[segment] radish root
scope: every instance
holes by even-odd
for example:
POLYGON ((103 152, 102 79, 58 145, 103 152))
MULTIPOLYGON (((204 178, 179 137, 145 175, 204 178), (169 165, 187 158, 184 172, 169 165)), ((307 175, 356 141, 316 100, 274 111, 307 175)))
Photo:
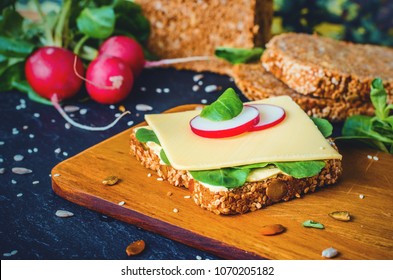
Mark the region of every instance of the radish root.
POLYGON ((195 57, 178 58, 164 59, 157 61, 146 61, 144 67, 147 68, 159 67, 160 66, 174 64, 179 63, 183 63, 195 61, 205 61, 210 60, 214 57, 210 56, 193 56, 195 57))
POLYGON ((123 76, 113 76, 109 77, 109 81, 113 84, 111 86, 103 85, 98 84, 91 81, 79 74, 76 68, 77 58, 76 54, 74 58, 73 69, 76 76, 84 81, 97 87, 97 88, 104 89, 113 90, 118 89, 122 86, 124 78, 123 76))
POLYGON ((71 119, 66 113, 60 105, 59 102, 57 94, 53 94, 51 98, 51 101, 53 105, 60 114, 67 122, 76 127, 82 129, 90 131, 104 131, 109 129, 113 127, 121 118, 127 114, 131 114, 129 113, 131 112, 127 111, 124 112, 111 123, 106 126, 102 127, 93 127, 85 125, 80 124, 71 119))

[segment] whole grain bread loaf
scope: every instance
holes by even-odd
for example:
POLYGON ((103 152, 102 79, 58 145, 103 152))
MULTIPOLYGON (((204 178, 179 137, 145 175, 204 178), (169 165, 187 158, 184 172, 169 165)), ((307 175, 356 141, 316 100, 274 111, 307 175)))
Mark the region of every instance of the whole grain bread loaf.
POLYGON ((358 114, 371 115, 374 113, 374 108, 369 99, 367 102, 358 100, 348 101, 342 100, 338 101, 328 98, 320 98, 301 94, 293 90, 287 86, 270 73, 266 71, 260 63, 255 63, 251 64, 239 64, 234 66, 233 71, 233 77, 237 86, 246 97, 251 100, 257 100, 264 99, 269 97, 287 95, 291 97, 309 116, 316 117, 325 118, 332 122, 339 122, 343 121, 349 116, 358 114))
MULTIPOLYGON (((177 170, 170 166, 160 163, 160 158, 148 147, 137 140, 133 131, 130 137, 130 151, 143 166, 157 172, 158 176, 167 181, 173 186, 188 188, 195 203, 201 207, 217 214, 240 214, 261 209, 278 202, 288 201, 294 198, 298 198, 305 194, 313 192, 318 188, 336 183, 342 173, 342 164, 341 160, 325 160, 326 164, 319 174, 312 177, 297 179, 284 174, 280 174, 260 181, 247 183, 241 187, 227 190, 214 192, 199 182, 193 179, 189 172, 185 170, 177 170)), ((330 141, 331 145, 336 148, 334 143, 330 141)))
MULTIPOLYGON (((148 43, 148 48, 161 58, 169 58, 199 56, 213 56, 216 47, 223 46, 245 48, 252 48, 256 46, 262 46, 269 40, 273 13, 272 0, 173 0, 169 1, 159 0, 135 0, 141 6, 144 14, 151 23, 151 33, 148 43)), ((231 74, 231 64, 219 59, 214 59, 213 61, 196 62, 173 65, 177 68, 199 71, 209 71, 226 74, 231 74)))
POLYGON ((294 33, 286 33, 272 37, 266 46, 266 50, 261 58, 264 68, 298 93, 317 97, 328 98, 340 101, 368 101, 371 81, 377 77, 381 78, 389 95, 393 96, 393 48, 371 45, 365 45, 335 40, 330 38, 313 35, 294 33))

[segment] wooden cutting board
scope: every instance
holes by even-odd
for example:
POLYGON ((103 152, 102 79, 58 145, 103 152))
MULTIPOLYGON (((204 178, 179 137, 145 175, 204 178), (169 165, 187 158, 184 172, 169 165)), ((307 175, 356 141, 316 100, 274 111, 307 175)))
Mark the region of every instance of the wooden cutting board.
MULTIPOLYGON (((335 247, 339 252, 338 259, 393 259, 393 156, 353 145, 338 145, 343 156, 344 176, 339 183, 285 203, 279 203, 258 211, 242 215, 226 216, 216 215, 195 205, 193 201, 185 196, 189 195, 188 190, 174 187, 165 182, 159 181, 153 172, 141 166, 129 152, 130 129, 92 147, 73 157, 58 164, 52 171, 52 186, 55 193, 68 200, 93 210, 159 234, 183 243, 228 259, 322 259, 321 251, 329 247, 335 247), (259 233, 262 226, 279 222, 286 227, 286 232, 275 236, 264 236, 259 233), (328 212, 343 210, 351 212, 352 218, 350 222, 337 221, 328 216, 328 212), (325 224, 325 229, 304 228, 301 223, 310 219, 325 224), (112 186, 104 186, 101 180, 112 175, 119 176, 120 182, 112 186), (369 159, 368 155, 377 156, 378 160, 369 159), (117 203, 122 201, 126 202, 122 206, 117 203), (179 212, 174 212, 175 207, 179 212)), ((170 111, 179 111, 192 109, 197 105, 183 105, 170 111)))

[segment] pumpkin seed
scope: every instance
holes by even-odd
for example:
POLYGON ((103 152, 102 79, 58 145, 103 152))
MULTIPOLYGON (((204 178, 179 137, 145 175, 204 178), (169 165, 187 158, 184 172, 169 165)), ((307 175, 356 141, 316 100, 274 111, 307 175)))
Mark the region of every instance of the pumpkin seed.
POLYGON ((145 242, 142 240, 138 240, 134 242, 133 242, 127 246, 126 250, 126 254, 129 256, 134 256, 139 254, 144 250, 145 246, 145 242))
POLYGON ((320 229, 324 229, 324 225, 318 222, 316 222, 312 220, 308 220, 304 222, 303 221, 303 225, 304 227, 315 228, 320 229))
POLYGON ((101 182, 105 185, 111 186, 116 184, 119 180, 120 179, 116 176, 109 176, 107 177, 101 182))
POLYGON ((329 248, 328 248, 322 251, 322 257, 329 258, 333 258, 338 255, 338 251, 335 248, 331 247, 329 248))
POLYGON ((342 221, 350 221, 351 217, 349 212, 347 211, 335 211, 330 213, 329 212, 329 216, 337 220, 342 221))
POLYGON ((269 224, 271 225, 266 225, 261 228, 261 234, 267 236, 279 234, 285 231, 285 227, 280 224, 269 224))

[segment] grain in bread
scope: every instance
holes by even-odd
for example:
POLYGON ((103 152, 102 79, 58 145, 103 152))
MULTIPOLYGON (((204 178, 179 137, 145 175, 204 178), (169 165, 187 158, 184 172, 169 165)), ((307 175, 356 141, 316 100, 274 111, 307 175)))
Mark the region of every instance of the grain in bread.
POLYGON ((234 66, 233 71, 233 77, 237 86, 246 97, 251 100, 258 100, 275 96, 289 95, 309 116, 316 117, 325 118, 332 122, 338 122, 343 121, 349 116, 358 114, 371 115, 374 113, 374 109, 369 100, 366 102, 358 100, 355 100, 351 102, 343 101, 338 101, 327 98, 318 98, 298 93, 287 86, 270 73, 265 70, 260 63, 254 63, 252 64, 239 64, 234 66))
MULTIPOLYGON (((158 176, 169 182, 172 186, 188 188, 194 201, 198 206, 218 214, 243 214, 252 211, 258 210, 278 202, 287 201, 300 196, 309 192, 313 192, 318 188, 336 183, 342 173, 342 164, 341 160, 326 160, 326 165, 319 174, 312 177, 301 179, 296 179, 290 176, 282 174, 261 181, 246 183, 244 186, 226 191, 219 191, 215 192, 211 190, 192 178, 189 172, 184 170, 177 170, 170 166, 160 163, 160 158, 149 148, 144 144, 137 140, 133 132, 130 137, 130 151, 143 166, 152 170, 156 171, 158 176)), ((335 144, 331 141, 331 145, 336 148, 335 144)))
POLYGON ((313 35, 294 33, 286 33, 272 37, 266 46, 266 50, 261 58, 264 68, 298 93, 324 98, 328 98, 340 101, 368 101, 371 81, 377 77, 382 78, 389 96, 393 96, 393 48, 371 45, 365 45, 335 40, 330 38, 313 35))
MULTIPOLYGON (((148 48, 161 58, 189 57, 194 56, 213 56, 216 47, 223 46, 246 48, 252 48, 256 46, 263 46, 270 38, 270 32, 273 13, 272 0, 174 0, 170 1, 156 0, 137 0, 136 2, 141 5, 143 13, 151 23, 151 33, 148 43, 148 48)), ((207 62, 195 62, 173 65, 178 69, 189 69, 197 71, 210 71, 229 75, 232 65, 220 59, 207 62)))

